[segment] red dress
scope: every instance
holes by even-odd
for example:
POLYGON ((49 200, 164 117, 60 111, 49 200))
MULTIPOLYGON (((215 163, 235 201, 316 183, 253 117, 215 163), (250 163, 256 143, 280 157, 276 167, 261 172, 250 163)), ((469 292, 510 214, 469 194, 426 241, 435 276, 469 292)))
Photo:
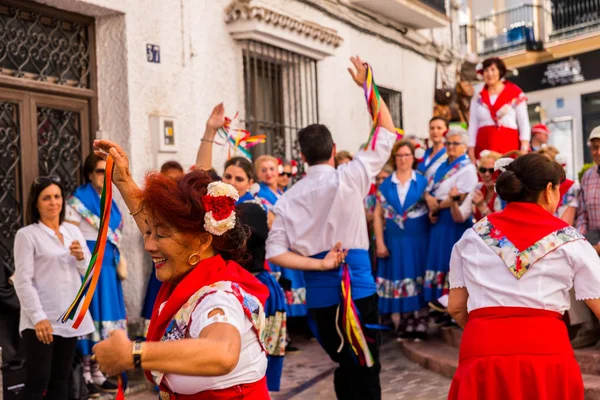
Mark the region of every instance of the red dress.
MULTIPOLYGON (((506 105, 515 107, 526 99, 521 89, 516 85, 507 81, 503 90, 498 96, 494 104, 491 104, 490 96, 486 85, 482 90, 479 97, 478 102, 479 107, 484 107, 489 111, 493 124, 480 126, 477 132, 475 147, 475 154, 478 159, 482 150, 489 150, 504 154, 511 151, 520 149, 520 138, 518 128, 503 126, 500 122, 502 115, 501 111, 506 105)), ((471 111, 475 114, 475 109, 471 111)))

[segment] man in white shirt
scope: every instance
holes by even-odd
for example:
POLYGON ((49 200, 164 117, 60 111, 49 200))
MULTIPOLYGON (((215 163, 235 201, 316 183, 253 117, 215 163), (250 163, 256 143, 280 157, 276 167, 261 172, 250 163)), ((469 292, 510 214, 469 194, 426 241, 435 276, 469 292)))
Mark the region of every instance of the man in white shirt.
MULTIPOLYGON (((301 130, 298 135, 303 161, 310 165, 306 176, 287 191, 279 200, 273 211, 276 216, 267 243, 267 257, 272 263, 288 268, 304 270, 307 289, 307 306, 318 331, 317 336, 321 345, 331 358, 339 364, 334 377, 335 388, 338 399, 381 399, 379 376, 379 333, 365 325, 378 324, 378 300, 368 252, 369 242, 363 200, 368 193, 371 182, 389 158, 396 136, 391 116, 385 103, 380 99, 381 105, 375 149, 360 151, 352 161, 335 169, 334 162, 336 147, 329 131, 324 125, 311 125, 301 130), (368 345, 374 361, 372 367, 360 366, 345 334, 342 340, 341 314, 339 308, 341 296, 341 268, 327 271, 322 260, 331 248, 339 247, 340 241, 347 250, 346 263, 350 271, 353 301, 360 314, 362 330, 369 340, 368 345)), ((362 87, 366 77, 366 64, 357 57, 350 58, 356 70, 349 70, 355 82, 362 87)))

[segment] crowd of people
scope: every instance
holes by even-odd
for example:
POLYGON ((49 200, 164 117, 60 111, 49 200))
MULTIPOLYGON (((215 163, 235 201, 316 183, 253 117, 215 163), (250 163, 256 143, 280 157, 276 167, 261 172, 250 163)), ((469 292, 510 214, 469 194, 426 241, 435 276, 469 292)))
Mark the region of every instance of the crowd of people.
MULTIPOLYGON (((567 179, 559 151, 547 143, 551 132, 542 124, 530 127, 524 93, 504 78, 507 67, 496 57, 483 62, 484 85, 472 101, 468 130, 435 115, 429 122, 429 136, 424 142, 414 137, 399 140, 386 103, 381 99, 375 146, 352 153, 338 150, 326 126, 313 124, 297 132, 302 159, 308 167, 305 176, 298 176, 298 164, 263 154, 252 161, 245 157, 229 157, 218 176, 212 157, 217 132, 227 124, 223 103, 216 106, 208 119, 194 166, 188 172, 175 160, 148 174, 142 188, 132 180, 127 155, 117 143, 97 139, 94 152, 84 161, 84 183, 69 197, 57 177, 39 177, 32 185, 27 211, 28 225, 18 231, 14 244, 15 275, 11 278, 21 304, 20 326, 26 364, 25 399, 66 399, 73 359, 79 353, 90 398, 118 389, 107 377, 141 366, 165 399, 269 398, 268 391, 279 391, 286 349, 290 349, 288 318, 306 318, 321 347, 338 365, 334 375, 335 392, 339 399, 381 399, 379 349, 381 324, 388 325, 398 339, 426 340, 431 323, 430 308, 446 312, 465 330, 459 365, 450 393, 452 399, 511 398, 526 385, 501 385, 516 373, 535 380, 528 393, 560 390, 560 399, 582 398, 581 375, 569 348, 593 344, 600 339, 596 317, 600 310, 600 127, 591 132, 589 143, 596 166, 587 171, 580 182, 567 179), (145 323, 144 341, 129 339, 121 281, 128 276, 127 264, 119 248, 124 217, 113 202, 102 272, 87 317, 77 330, 56 322, 75 296, 97 242, 107 154, 114 158, 114 183, 145 240, 143 245, 154 261, 142 312, 145 323), (570 339, 560 317, 566 312, 578 332, 570 339), (549 334, 547 344, 532 340, 540 326, 549 334), (495 360, 496 349, 513 358, 495 360), (546 376, 561 376, 560 382, 551 382, 546 376)), ((368 67, 359 57, 352 57, 351 78, 362 88, 368 67)))

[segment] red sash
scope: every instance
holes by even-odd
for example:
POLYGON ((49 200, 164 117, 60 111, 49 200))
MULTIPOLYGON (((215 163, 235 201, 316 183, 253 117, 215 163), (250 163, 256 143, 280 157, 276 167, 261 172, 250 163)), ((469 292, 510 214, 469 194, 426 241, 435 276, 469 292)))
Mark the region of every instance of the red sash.
POLYGON ((522 90, 516 85, 510 82, 506 81, 504 83, 504 88, 497 98, 494 104, 492 106, 487 86, 486 84, 480 93, 480 97, 483 104, 486 105, 490 112, 493 121, 498 125, 499 116, 498 115, 499 110, 504 106, 511 103, 517 104, 525 99, 522 90))

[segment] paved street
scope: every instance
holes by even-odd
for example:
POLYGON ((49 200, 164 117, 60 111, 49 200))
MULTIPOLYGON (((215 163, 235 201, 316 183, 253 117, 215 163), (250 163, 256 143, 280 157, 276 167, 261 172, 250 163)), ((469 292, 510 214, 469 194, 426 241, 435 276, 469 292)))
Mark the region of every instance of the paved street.
MULTIPOLYGON (((335 399, 333 388, 333 371, 334 365, 320 348, 317 342, 313 340, 302 342, 298 340, 294 342, 302 351, 288 354, 285 360, 281 392, 272 395, 273 400, 335 399)), ((382 369, 381 380, 384 400, 441 400, 446 399, 450 380, 424 369, 408 360, 401 354, 396 342, 392 341, 386 343, 382 348, 382 369)), ((157 395, 147 392, 127 398, 134 400, 155 400, 157 395)))

